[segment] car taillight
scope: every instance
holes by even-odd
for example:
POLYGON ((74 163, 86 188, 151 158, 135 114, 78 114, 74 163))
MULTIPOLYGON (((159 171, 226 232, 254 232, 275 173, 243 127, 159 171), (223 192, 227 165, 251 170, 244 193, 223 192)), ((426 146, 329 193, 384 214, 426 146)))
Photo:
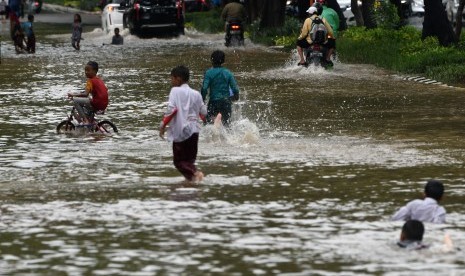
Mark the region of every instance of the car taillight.
POLYGON ((135 3, 134 6, 135 11, 136 15, 136 19, 137 21, 140 20, 140 5, 139 3, 135 3))
POLYGON ((109 6, 108 9, 109 12, 111 12, 115 9, 114 8, 113 6, 109 6))

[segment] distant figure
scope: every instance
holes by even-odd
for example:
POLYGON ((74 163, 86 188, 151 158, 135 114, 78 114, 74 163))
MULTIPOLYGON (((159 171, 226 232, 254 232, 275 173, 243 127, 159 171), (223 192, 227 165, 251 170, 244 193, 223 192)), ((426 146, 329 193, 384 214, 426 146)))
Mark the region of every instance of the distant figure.
POLYGON ((401 233, 400 240, 396 243, 399 247, 408 249, 413 250, 417 250, 426 248, 429 246, 422 244, 424 232, 424 226, 422 222, 417 220, 409 220, 404 223, 401 233))
POLYGON ((6 4, 5 0, 1 0, 0 3, 0 18, 1 20, 5 19, 6 15, 6 10, 7 2, 6 4))
POLYGON ((87 80, 85 89, 83 93, 68 93, 69 98, 73 99, 74 105, 79 115, 78 122, 85 124, 90 124, 92 119, 93 112, 102 111, 106 110, 109 100, 108 90, 104 83, 97 75, 99 68, 98 62, 93 61, 89 61, 85 67, 85 73, 87 80))
POLYGON ((14 12, 18 18, 20 15, 20 11, 21 1, 23 0, 9 0, 8 3, 8 4, 10 11, 14 12))
POLYGON ((317 2, 321 4, 323 8, 321 15, 322 18, 326 19, 326 21, 330 24, 333 31, 332 36, 328 38, 327 44, 324 46, 328 48, 328 50, 326 56, 327 63, 331 65, 333 65, 331 58, 334 53, 336 49, 336 41, 340 24, 339 16, 335 10, 329 7, 328 8, 327 1, 325 0, 317 0, 317 2))
POLYGON ((221 18, 226 22, 233 21, 245 22, 247 15, 246 10, 243 4, 241 4, 239 0, 232 0, 231 2, 226 5, 223 9, 221 14, 221 18))
POLYGON ((225 126, 229 126, 232 109, 232 101, 235 101, 239 99, 239 89, 236 81, 232 73, 221 65, 225 62, 225 52, 216 49, 211 55, 212 68, 208 69, 205 74, 201 90, 203 100, 206 101, 208 95, 208 104, 207 123, 212 123, 220 112, 222 115, 222 121, 225 126))
POLYGON ((425 186, 424 191, 424 199, 422 200, 418 199, 411 201, 405 206, 401 208, 393 215, 392 220, 418 220, 423 222, 438 223, 445 223, 446 211, 443 207, 438 204, 442 198, 444 191, 444 187, 442 182, 435 180, 429 180, 425 186))
POLYGON ((15 50, 17 54, 21 53, 25 50, 24 43, 23 43, 25 38, 24 35, 23 28, 22 30, 21 24, 18 17, 15 12, 10 12, 10 29, 11 35, 10 33, 14 46, 15 46, 15 50))
POLYGON ((36 44, 35 35, 33 29, 34 15, 30 14, 28 16, 28 21, 24 23, 23 22, 23 27, 26 37, 26 51, 29 53, 35 53, 35 48, 36 44))
POLYGON ((111 44, 116 45, 123 45, 124 41, 123 37, 120 35, 120 31, 119 28, 115 28, 114 31, 114 37, 113 35, 111 44))
POLYGON ((231 2, 226 5, 223 9, 221 15, 222 20, 225 21, 225 32, 227 28, 227 25, 231 22, 235 22, 243 24, 246 21, 247 17, 247 13, 245 8, 243 4, 241 4, 239 0, 231 0, 231 2))
MULTIPOLYGON (((323 10, 323 8, 320 3, 316 3, 308 9, 307 12, 309 16, 304 22, 302 26, 301 32, 297 40, 296 46, 298 54, 300 58, 298 65, 301 66, 306 66, 307 64, 304 55, 304 49, 309 48, 313 45, 313 41, 311 35, 309 35, 311 30, 314 25, 314 21, 319 21, 320 17, 319 17, 323 10)), ((321 18, 328 33, 328 36, 333 37, 333 31, 330 24, 325 20, 327 19, 321 18)), ((327 37, 324 38, 326 39, 325 43, 326 45, 327 37)))
POLYGON ((189 87, 188 83, 190 74, 188 68, 184 66, 177 66, 171 70, 171 83, 172 87, 169 94, 168 105, 159 129, 159 136, 164 139, 164 135, 166 127, 169 123, 168 136, 168 140, 173 142, 172 146, 173 152, 173 162, 178 171, 183 175, 188 182, 200 182, 203 178, 203 173, 197 170, 195 163, 197 156, 200 127, 198 120, 199 116, 204 119, 207 111, 199 92, 189 87))
POLYGON ((71 37, 73 49, 80 50, 80 41, 82 38, 82 22, 80 14, 75 14, 74 17, 74 21, 72 27, 72 37, 71 37))

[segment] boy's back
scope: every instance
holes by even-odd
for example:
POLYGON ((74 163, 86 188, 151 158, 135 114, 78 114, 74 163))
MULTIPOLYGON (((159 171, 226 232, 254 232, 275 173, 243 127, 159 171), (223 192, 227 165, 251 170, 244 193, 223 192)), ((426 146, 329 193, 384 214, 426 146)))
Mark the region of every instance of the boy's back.
POLYGON ((401 208, 393 215, 392 220, 416 220, 424 222, 437 223, 445 223, 446 212, 445 208, 439 205, 436 200, 428 197, 423 200, 418 199, 411 201, 405 206, 401 208))
POLYGON ((202 108, 205 109, 201 94, 197 91, 191 88, 186 83, 178 87, 173 87, 170 92, 169 99, 169 108, 178 110, 175 117, 174 115, 169 132, 169 139, 175 141, 182 141, 190 137, 192 134, 200 131, 198 120, 199 114, 205 114, 206 110, 202 111, 202 108))
POLYGON ((393 215, 392 220, 417 220, 422 222, 439 223, 445 223, 446 211, 444 207, 440 206, 438 202, 441 199, 444 192, 444 187, 442 183, 438 181, 434 180, 429 180, 425 186, 425 198, 422 200, 418 199, 411 201, 405 206, 401 208, 393 215))

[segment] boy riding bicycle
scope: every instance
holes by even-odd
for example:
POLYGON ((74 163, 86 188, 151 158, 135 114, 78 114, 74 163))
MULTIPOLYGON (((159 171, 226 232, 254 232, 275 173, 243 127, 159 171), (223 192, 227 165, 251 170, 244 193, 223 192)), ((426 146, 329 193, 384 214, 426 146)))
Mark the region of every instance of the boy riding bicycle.
POLYGON ((68 93, 68 97, 73 99, 74 104, 79 116, 77 119, 79 123, 90 124, 93 118, 93 113, 100 111, 104 111, 107 107, 109 101, 108 90, 103 81, 97 76, 98 69, 98 63, 94 61, 89 61, 85 67, 85 74, 87 78, 87 81, 84 93, 68 93), (90 93, 91 97, 88 97, 90 93))

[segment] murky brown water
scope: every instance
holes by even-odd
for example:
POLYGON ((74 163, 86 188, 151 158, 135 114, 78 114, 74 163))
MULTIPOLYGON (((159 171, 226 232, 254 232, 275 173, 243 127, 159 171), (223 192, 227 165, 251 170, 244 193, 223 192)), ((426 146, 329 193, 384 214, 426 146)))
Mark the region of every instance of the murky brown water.
POLYGON ((461 275, 465 273, 464 251, 444 252, 442 239, 449 233, 457 247, 465 248, 465 216, 463 212, 465 147, 462 138, 465 134, 464 90, 403 81, 389 73, 370 66, 337 63, 333 71, 297 68, 293 55, 249 44, 243 50, 224 49, 221 35, 206 35, 193 32, 176 39, 141 39, 126 34, 124 47, 102 46, 111 39, 97 30, 84 35, 81 52, 75 52, 69 44, 69 34, 49 35, 39 42, 36 55, 15 55, 11 43, 2 42, 2 61, 0 68, 0 275, 386 275, 461 275), (209 66, 209 54, 217 48, 227 51, 227 66, 236 74, 241 90, 241 101, 235 105, 234 124, 223 140, 208 126, 201 133, 198 165, 207 175, 203 183, 195 188, 179 186, 182 179, 171 163, 171 146, 158 138, 157 129, 170 86, 169 70, 182 62, 192 69, 191 87, 199 89, 203 73, 209 66), (58 136, 54 129, 70 110, 65 93, 82 89, 85 81, 83 66, 89 59, 100 62, 102 76, 111 92, 111 104, 105 116, 119 126, 120 134, 110 137, 87 135, 58 136), (395 246, 402 223, 388 221, 393 212, 408 201, 419 196, 426 180, 432 178, 442 179, 447 187, 443 203, 448 213, 446 225, 426 225, 425 241, 432 248, 419 252, 405 252, 395 246))

